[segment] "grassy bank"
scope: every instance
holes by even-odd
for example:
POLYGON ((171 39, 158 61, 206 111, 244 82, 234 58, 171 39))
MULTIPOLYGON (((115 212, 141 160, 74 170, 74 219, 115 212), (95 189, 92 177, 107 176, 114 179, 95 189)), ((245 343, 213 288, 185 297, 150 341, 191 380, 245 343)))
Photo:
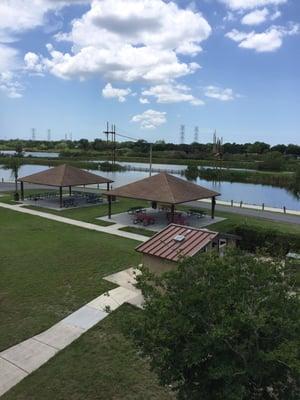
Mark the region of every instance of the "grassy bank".
POLYGON ((4 349, 32 336, 46 329, 97 296, 114 287, 108 282, 104 281, 102 277, 139 263, 139 255, 133 250, 137 243, 133 241, 83 229, 68 225, 0 208, 0 277, 0 319, 1 323, 0 336, 0 350, 4 349))
POLYGON ((186 172, 186 177, 190 179, 195 179, 199 177, 208 181, 219 182, 224 181, 231 182, 235 182, 257 184, 268 185, 276 187, 284 188, 289 190, 292 186, 294 182, 294 174, 290 172, 276 172, 248 171, 240 171, 224 169, 211 169, 192 167, 194 168, 188 168, 186 172))

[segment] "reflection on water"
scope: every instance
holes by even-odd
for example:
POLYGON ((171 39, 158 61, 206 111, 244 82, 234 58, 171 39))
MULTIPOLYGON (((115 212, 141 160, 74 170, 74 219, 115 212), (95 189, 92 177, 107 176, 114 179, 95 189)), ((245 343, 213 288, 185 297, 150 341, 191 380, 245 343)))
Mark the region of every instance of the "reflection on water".
MULTIPOLYGON (((236 202, 242 201, 245 203, 261 205, 263 202, 267 206, 282 208, 284 205, 287 209, 300 210, 300 202, 289 192, 282 188, 273 187, 266 185, 242 183, 216 182, 207 181, 203 179, 197 178, 195 182, 198 184, 214 190, 222 194, 219 198, 220 199, 228 201, 232 200, 236 202)), ((127 184, 149 176, 149 173, 137 171, 111 172, 97 171, 92 170, 92 173, 104 176, 114 181, 113 188, 127 184)), ((25 165, 21 167, 19 176, 24 176, 39 172, 48 168, 47 166, 39 165, 25 165)), ((0 180, 11 180, 11 172, 0 168, 0 180)), ((185 180, 184 176, 181 177, 185 180)))

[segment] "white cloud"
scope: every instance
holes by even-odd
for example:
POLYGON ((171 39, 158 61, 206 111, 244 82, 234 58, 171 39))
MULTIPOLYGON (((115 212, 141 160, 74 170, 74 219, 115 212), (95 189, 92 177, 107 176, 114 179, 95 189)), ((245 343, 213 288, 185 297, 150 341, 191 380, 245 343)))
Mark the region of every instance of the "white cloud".
POLYGON ((153 86, 148 89, 143 91, 142 94, 144 96, 151 96, 156 98, 157 103, 171 103, 184 102, 188 102, 193 105, 200 105, 204 104, 203 101, 197 98, 190 93, 190 88, 184 85, 168 83, 169 84, 164 84, 153 86))
POLYGON ((0 72, 0 91, 7 95, 8 97, 13 98, 21 98, 22 96, 23 87, 20 83, 17 78, 12 72, 8 71, 6 72, 0 72))
POLYGON ((270 52, 275 51, 281 47, 284 37, 294 35, 300 33, 300 24, 291 24, 288 28, 281 26, 273 26, 266 30, 265 32, 257 33, 253 31, 249 33, 240 32, 236 30, 232 30, 225 35, 232 40, 239 43, 239 47, 248 49, 252 49, 258 52, 270 52))
POLYGON ((6 95, 11 98, 17 98, 22 97, 23 88, 18 79, 14 71, 19 67, 19 54, 17 50, 9 46, 0 43, 0 91, 6 95))
POLYGON ((5 72, 12 69, 16 68, 19 66, 19 62, 18 57, 19 54, 17 50, 7 45, 1 44, 0 42, 0 72, 5 72))
POLYGON ((25 31, 33 29, 44 24, 44 15, 50 11, 56 11, 66 6, 76 3, 86 3, 91 1, 85 0, 19 0, 1 0, 0 5, 0 37, 5 36, 11 40, 15 40, 16 35, 25 31))
POLYGON ((277 10, 270 16, 270 20, 274 21, 275 20, 281 16, 282 15, 280 11, 278 10, 277 10))
POLYGON ((35 73, 39 75, 42 75, 45 69, 45 67, 41 58, 41 57, 36 54, 32 52, 29 52, 25 54, 24 59, 25 66, 25 70, 29 70, 30 72, 35 73))
POLYGON ((94 0, 89 11, 73 22, 71 32, 56 35, 57 40, 70 42, 72 46, 72 51, 68 53, 63 53, 50 49, 50 58, 44 60, 44 64, 52 74, 66 79, 77 77, 83 79, 91 75, 101 75, 108 80, 116 80, 128 82, 137 81, 155 82, 169 80, 195 72, 200 66, 194 62, 183 62, 179 59, 180 55, 193 56, 201 51, 200 43, 207 39, 211 32, 210 26, 200 13, 196 13, 189 9, 181 9, 173 2, 166 3, 162 0, 127 0, 124 8, 124 0, 94 0))
POLYGON ((103 97, 108 98, 117 98, 119 102, 125 102, 126 100, 126 96, 127 96, 131 93, 131 89, 129 88, 123 89, 119 88, 115 88, 109 83, 102 89, 102 93, 103 97))
POLYGON ((200 67, 195 63, 181 63, 173 51, 157 49, 145 46, 141 47, 134 47, 130 45, 126 45, 119 48, 97 48, 89 46, 83 48, 75 54, 63 53, 56 50, 51 46, 47 46, 52 58, 43 58, 43 63, 50 73, 64 79, 77 78, 84 79, 94 75, 101 75, 107 80, 115 80, 128 82, 137 81, 153 82, 154 81, 163 81, 193 73, 200 67))
POLYGON ((216 86, 211 85, 204 88, 204 92, 205 96, 211 98, 222 101, 229 101, 233 100, 238 97, 240 97, 240 95, 234 93, 233 89, 229 88, 224 89, 216 86))
POLYGON ((144 129, 154 129, 165 123, 166 123, 166 112, 161 112, 150 109, 147 110, 141 114, 140 114, 133 116, 131 121, 134 122, 139 123, 141 128, 144 129))
POLYGON ((149 104, 150 103, 148 99, 146 98, 141 97, 139 100, 140 103, 143 104, 149 104))
POLYGON ((260 10, 255 10, 245 15, 244 16, 241 21, 242 24, 247 25, 257 25, 262 23, 266 21, 269 15, 269 12, 267 8, 264 8, 260 10))
POLYGON ((283 4, 287 2, 287 0, 218 0, 223 3, 229 8, 233 10, 237 10, 254 9, 260 7, 262 7, 272 5, 278 5, 283 4))

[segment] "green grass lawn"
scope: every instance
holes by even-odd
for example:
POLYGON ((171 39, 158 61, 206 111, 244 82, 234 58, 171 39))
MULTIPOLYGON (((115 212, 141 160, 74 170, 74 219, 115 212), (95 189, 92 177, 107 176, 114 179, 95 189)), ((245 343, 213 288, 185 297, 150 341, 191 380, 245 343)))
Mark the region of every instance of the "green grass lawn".
POLYGON ((101 278, 112 273, 138 264, 140 259, 138 254, 134 250, 138 242, 83 229, 57 222, 0 208, 0 322, 0 351, 34 335, 46 329, 80 307, 114 286, 108 282, 101 278))
POLYGON ((5 400, 91 400, 170 400, 174 398, 169 392, 158 384, 156 376, 150 371, 146 362, 139 357, 136 349, 131 341, 124 336, 124 322, 130 325, 133 321, 134 313, 141 312, 128 305, 124 305, 114 312, 39 369, 21 382, 14 388, 1 398, 5 400))

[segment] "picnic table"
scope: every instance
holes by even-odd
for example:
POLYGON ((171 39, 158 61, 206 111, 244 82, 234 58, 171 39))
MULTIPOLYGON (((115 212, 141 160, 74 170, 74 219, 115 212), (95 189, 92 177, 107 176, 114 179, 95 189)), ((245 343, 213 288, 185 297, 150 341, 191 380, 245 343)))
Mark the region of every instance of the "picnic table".
MULTIPOLYGON (((173 216, 173 223, 181 225, 188 225, 187 219, 184 213, 180 212, 175 212, 173 216)), ((167 216, 168 222, 172 222, 172 213, 167 213, 167 216)))
POLYGON ((127 210, 127 211, 129 215, 133 215, 137 213, 145 213, 146 211, 146 209, 140 206, 134 206, 136 207, 132 207, 127 210))
POLYGON ((191 216, 197 216, 197 218, 203 218, 206 214, 205 212, 199 209, 193 208, 188 210, 188 215, 191 216))
POLYGON ((134 224, 141 223, 145 226, 156 223, 155 222, 155 220, 154 216, 150 215, 145 214, 147 213, 142 212, 138 212, 134 214, 134 218, 133 220, 134 224))

